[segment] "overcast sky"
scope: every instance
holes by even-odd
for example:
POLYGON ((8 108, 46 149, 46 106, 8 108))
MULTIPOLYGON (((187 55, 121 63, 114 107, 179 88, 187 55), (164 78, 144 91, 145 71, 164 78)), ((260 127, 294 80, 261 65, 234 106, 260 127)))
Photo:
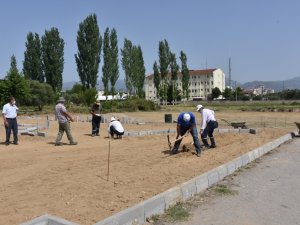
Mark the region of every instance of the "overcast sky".
MULTIPOLYGON (((228 77, 228 58, 232 57, 232 79, 241 82, 257 80, 282 80, 300 76, 299 68, 300 62, 300 1, 296 0, 176 0, 39 0, 0 0, 0 79, 5 76, 10 66, 10 57, 14 54, 17 59, 19 69, 21 70, 24 57, 25 44, 27 32, 36 32, 41 36, 52 27, 57 27, 65 43, 65 61, 63 77, 64 82, 79 80, 74 55, 77 51, 76 38, 79 24, 91 13, 97 14, 100 31, 102 36, 106 27, 115 28, 118 34, 119 48, 123 47, 124 38, 130 39, 133 43, 142 47, 147 75, 151 74, 154 61, 158 59, 158 44, 160 40, 166 39, 169 43, 172 52, 176 53, 179 62, 179 54, 182 49, 187 55, 189 69, 221 68, 228 77)), ((120 65, 120 79, 124 78, 124 73, 120 65)), ((99 74, 99 80, 102 75, 101 68, 99 74)), ((101 60, 100 68, 103 64, 101 60)))

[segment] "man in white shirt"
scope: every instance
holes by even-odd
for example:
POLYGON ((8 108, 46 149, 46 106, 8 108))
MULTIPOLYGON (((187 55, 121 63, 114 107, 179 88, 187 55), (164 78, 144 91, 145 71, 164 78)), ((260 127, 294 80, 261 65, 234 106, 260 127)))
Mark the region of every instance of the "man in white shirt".
POLYGON ((197 105, 196 111, 202 114, 202 122, 200 132, 201 138, 204 145, 206 149, 212 148, 216 148, 216 145, 213 134, 214 130, 214 129, 218 127, 218 123, 215 118, 214 111, 209 109, 205 109, 202 105, 197 105), (208 143, 207 136, 209 136, 211 144, 210 146, 208 143))
POLYGON ((6 131, 6 139, 5 144, 9 146, 10 142, 11 131, 13 131, 13 135, 14 139, 13 143, 16 145, 18 145, 18 130, 17 117, 17 113, 18 107, 16 106, 16 102, 14 97, 10 97, 9 102, 3 106, 2 114, 3 116, 4 124, 6 131))
POLYGON ((120 121, 113 117, 111 117, 111 121, 108 126, 108 132, 111 136, 113 139, 115 134, 116 136, 117 134, 117 138, 121 139, 124 134, 124 129, 120 121))

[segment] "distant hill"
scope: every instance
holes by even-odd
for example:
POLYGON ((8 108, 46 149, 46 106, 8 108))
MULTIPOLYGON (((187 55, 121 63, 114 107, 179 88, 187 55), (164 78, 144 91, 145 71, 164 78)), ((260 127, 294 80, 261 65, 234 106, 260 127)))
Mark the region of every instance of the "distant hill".
MULTIPOLYGON (((115 88, 118 92, 119 90, 124 92, 125 90, 126 92, 126 86, 123 78, 119 78, 121 79, 117 80, 115 87, 115 88)), ((67 82, 63 83, 63 90, 70 90, 73 86, 74 84, 79 83, 81 82, 78 81, 70 81, 72 82, 67 82)), ((97 89, 103 90, 104 89, 102 81, 98 81, 98 84, 97 89)))
POLYGON ((300 77, 296 77, 294 78, 282 81, 254 81, 245 83, 240 86, 243 88, 248 88, 246 89, 257 87, 255 86, 263 85, 267 88, 274 89, 276 92, 281 91, 284 89, 300 89, 300 77))

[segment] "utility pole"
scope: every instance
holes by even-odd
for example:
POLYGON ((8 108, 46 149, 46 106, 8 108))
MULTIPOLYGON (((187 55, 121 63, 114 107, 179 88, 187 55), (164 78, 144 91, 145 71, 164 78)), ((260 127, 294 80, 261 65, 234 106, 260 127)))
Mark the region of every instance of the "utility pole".
POLYGON ((231 57, 229 57, 229 87, 231 90, 231 57))

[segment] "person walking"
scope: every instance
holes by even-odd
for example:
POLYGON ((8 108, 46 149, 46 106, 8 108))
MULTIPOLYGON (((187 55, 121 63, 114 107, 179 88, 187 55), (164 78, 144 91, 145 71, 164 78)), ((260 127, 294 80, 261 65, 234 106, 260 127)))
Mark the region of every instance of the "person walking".
POLYGON ((99 132, 101 120, 102 116, 101 118, 102 107, 99 100, 97 100, 92 106, 90 112, 92 115, 92 137, 97 136, 99 136, 99 132))
POLYGON ((209 109, 205 109, 202 105, 197 105, 196 110, 198 112, 202 115, 202 122, 200 132, 201 138, 204 145, 206 149, 212 148, 216 148, 216 145, 215 140, 213 135, 214 129, 218 127, 218 123, 215 118, 214 111, 209 109), (207 135, 210 139, 211 145, 208 144, 207 135))
POLYGON ((117 137, 117 139, 122 139, 122 135, 124 135, 124 129, 120 121, 115 118, 116 117, 111 117, 111 121, 108 126, 108 132, 111 136, 113 139, 115 134, 117 137))
POLYGON ((69 141, 70 145, 77 145, 77 142, 75 142, 71 134, 70 121, 74 122, 73 117, 67 111, 65 106, 64 105, 65 99, 62 97, 60 97, 56 106, 55 107, 55 112, 56 118, 58 121, 59 126, 59 130, 57 136, 55 144, 55 146, 62 146, 63 144, 61 141, 63 135, 65 131, 69 141))
POLYGON ((193 140, 196 152, 196 156, 198 156, 198 158, 201 154, 201 149, 196 126, 196 122, 194 114, 190 112, 183 112, 179 114, 177 122, 177 134, 176 139, 179 139, 179 140, 176 141, 173 148, 171 152, 171 154, 177 154, 178 150, 179 147, 182 140, 182 138, 180 139, 180 137, 188 135, 188 133, 191 133, 193 140))
POLYGON ((13 131, 13 135, 14 141, 12 142, 16 145, 18 145, 18 133, 17 114, 18 108, 16 105, 16 101, 14 97, 10 97, 9 100, 9 102, 3 106, 2 114, 3 116, 4 124, 6 132, 6 139, 5 144, 9 146, 10 142, 11 131, 13 131))

